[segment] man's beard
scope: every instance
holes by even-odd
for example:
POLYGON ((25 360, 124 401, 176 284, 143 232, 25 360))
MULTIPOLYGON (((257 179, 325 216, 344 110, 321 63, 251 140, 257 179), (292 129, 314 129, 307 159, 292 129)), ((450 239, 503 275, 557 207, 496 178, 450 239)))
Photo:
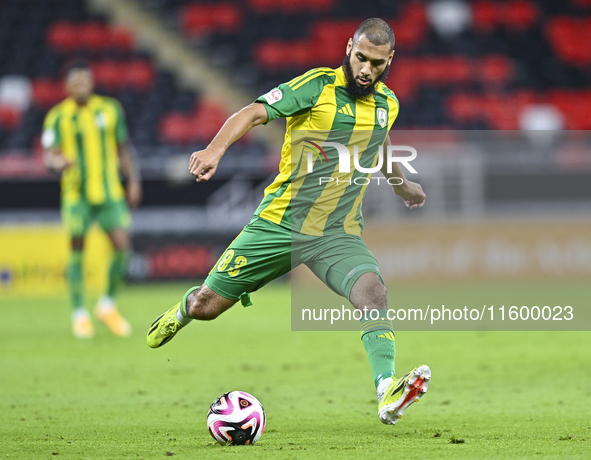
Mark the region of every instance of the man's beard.
POLYGON ((383 81, 387 78, 390 66, 390 64, 388 64, 380 76, 370 84, 366 86, 359 85, 356 80, 350 62, 350 55, 346 55, 342 64, 347 84, 345 88, 349 95, 354 99, 364 98, 374 94, 375 92, 375 86, 378 82, 383 81))

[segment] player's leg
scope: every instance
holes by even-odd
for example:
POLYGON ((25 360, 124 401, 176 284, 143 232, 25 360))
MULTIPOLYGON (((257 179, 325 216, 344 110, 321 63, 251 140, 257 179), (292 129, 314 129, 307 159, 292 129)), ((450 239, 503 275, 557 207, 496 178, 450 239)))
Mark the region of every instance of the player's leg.
POLYGON ((132 331, 131 325, 119 312, 116 305, 116 296, 125 279, 131 247, 131 238, 128 228, 131 221, 129 211, 124 201, 108 202, 97 207, 97 220, 100 226, 107 234, 111 242, 113 250, 107 273, 107 289, 99 299, 95 307, 95 314, 99 320, 106 324, 112 333, 121 337, 128 337, 132 331))
POLYGON ((179 302, 155 320, 147 333, 147 342, 150 347, 155 348, 162 346, 172 339, 180 329, 193 320, 208 321, 216 318, 240 300, 245 307, 251 305, 249 294, 259 289, 266 284, 290 271, 291 267, 291 232, 263 219, 254 218, 230 245, 215 264, 202 286, 197 286, 188 290, 179 302))
POLYGON ((405 410, 413 403, 418 401, 422 395, 426 393, 431 376, 430 368, 425 365, 418 366, 399 380, 395 378, 395 337, 391 321, 387 318, 387 307, 386 290, 381 277, 375 273, 369 272, 361 275, 352 287, 349 299, 355 307, 362 310, 367 306, 368 312, 361 322, 361 337, 369 359, 378 398, 378 416, 382 423, 394 425, 402 416, 405 410))
POLYGON ((72 308, 72 331, 74 336, 81 339, 94 337, 95 330, 85 305, 84 292, 83 259, 84 239, 90 221, 90 213, 88 205, 84 202, 77 203, 62 203, 62 217, 66 230, 70 236, 70 251, 66 273, 66 282, 72 308))
POLYGON ((153 322, 147 336, 147 343, 152 348, 157 348, 165 344, 173 338, 177 332, 192 321, 193 319, 205 321, 212 320, 216 318, 235 304, 236 300, 224 298, 212 290, 204 283, 202 286, 196 286, 191 288, 186 292, 181 301, 172 307, 153 322))
POLYGON ((374 380, 379 403, 378 414, 381 422, 394 425, 407 407, 426 392, 430 375, 429 366, 420 366, 399 380, 395 378, 395 337, 391 321, 387 318, 387 294, 378 263, 361 238, 351 235, 322 240, 313 250, 314 254, 313 262, 308 264, 312 271, 334 291, 350 300, 354 307, 365 312, 361 320, 361 338, 367 353, 374 380))

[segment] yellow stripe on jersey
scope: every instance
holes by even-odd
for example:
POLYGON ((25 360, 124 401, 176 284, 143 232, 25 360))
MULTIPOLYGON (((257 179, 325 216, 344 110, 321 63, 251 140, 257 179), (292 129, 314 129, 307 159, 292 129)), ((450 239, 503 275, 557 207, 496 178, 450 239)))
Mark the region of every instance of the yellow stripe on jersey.
POLYGON ((291 90, 296 90, 300 87, 302 86, 309 81, 321 75, 325 75, 334 76, 335 72, 331 69, 331 71, 324 71, 317 73, 313 74, 291 87, 293 89, 291 90))
MULTIPOLYGON (((61 133, 61 151, 65 158, 77 164, 77 150, 75 133, 76 129, 72 120, 73 114, 73 110, 67 110, 67 104, 60 116, 59 123, 57 128, 61 133)), ((69 202, 74 202, 79 201, 81 196, 80 191, 81 178, 80 169, 77 167, 70 167, 63 172, 61 181, 62 187, 62 198, 69 202)))
MULTIPOLYGON (((334 85, 326 85, 318 99, 317 105, 325 107, 333 106, 332 113, 325 112, 320 116, 304 116, 289 118, 281 156, 280 173, 265 191, 265 196, 276 191, 291 177, 292 169, 300 163, 302 151, 294 153, 291 149, 293 131, 307 131, 312 130, 325 131, 328 138, 336 112, 335 89, 334 85)), ((307 172, 307 168, 300 168, 294 182, 289 185, 281 196, 277 197, 260 213, 260 217, 280 225, 280 223, 292 199, 297 195, 303 179, 307 172)), ((320 140, 315 136, 316 140, 322 141, 327 139, 320 140)))
MULTIPOLYGON (((355 172, 354 157, 350 155, 350 173, 340 173, 337 166, 331 176, 333 180, 330 187, 325 187, 323 191, 310 211, 301 229, 302 233, 321 236, 326 226, 327 221, 330 215, 337 207, 355 172)), ((373 131, 366 128, 375 124, 375 101, 372 95, 371 97, 356 100, 356 123, 348 144, 352 148, 357 144, 360 158, 370 142, 373 131)), ((360 193, 351 211, 346 217, 344 226, 347 233, 361 235, 361 230, 358 223, 354 219, 357 213, 357 208, 367 185, 363 185, 360 193)))
MULTIPOLYGON (((374 160, 372 163, 372 169, 377 164, 378 157, 375 153, 366 151, 374 131, 363 130, 363 127, 371 126, 371 124, 375 124, 376 110, 375 100, 372 96, 366 103, 358 99, 356 102, 356 122, 351 139, 350 144, 359 146, 359 164, 363 155, 375 155, 374 160)), ((369 181, 365 181, 368 182, 361 186, 361 191, 357 197, 350 212, 346 216, 344 224, 345 232, 349 234, 360 235, 362 231, 358 222, 355 218, 357 214, 357 210, 362 200, 369 181)), ((369 174, 367 179, 371 180, 371 174, 369 174)))
POLYGON ((105 201, 105 189, 103 179, 103 173, 104 165, 101 153, 101 141, 94 116, 89 107, 79 111, 78 126, 81 132, 83 145, 83 152, 86 169, 86 198, 91 203, 101 203, 105 201))
POLYGON ((294 86, 306 79, 312 75, 318 76, 322 74, 334 73, 334 69, 327 67, 318 68, 312 69, 304 74, 293 79, 286 85, 295 90, 294 86))

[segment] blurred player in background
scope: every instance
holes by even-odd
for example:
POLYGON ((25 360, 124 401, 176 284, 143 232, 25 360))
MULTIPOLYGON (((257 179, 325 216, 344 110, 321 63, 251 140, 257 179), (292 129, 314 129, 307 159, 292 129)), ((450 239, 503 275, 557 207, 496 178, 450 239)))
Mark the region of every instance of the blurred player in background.
POLYGON ((61 175, 61 205, 62 217, 71 241, 71 250, 67 271, 67 283, 73 309, 72 320, 72 332, 78 338, 92 338, 95 332, 84 298, 83 261, 84 239, 92 222, 96 221, 109 237, 114 249, 108 272, 108 283, 106 291, 100 298, 95 308, 95 316, 107 325, 113 334, 123 337, 131 335, 131 326, 118 312, 114 298, 125 277, 131 244, 128 230, 131 220, 128 204, 132 209, 139 205, 142 195, 141 181, 133 150, 128 138, 128 133, 123 110, 118 101, 94 94, 94 83, 92 71, 86 62, 78 61, 71 64, 66 70, 65 85, 69 97, 51 109, 45 119, 42 140, 47 168, 61 175), (127 182, 127 195, 120 179, 120 166, 127 182))
MULTIPOLYGON (((334 292, 348 299, 358 309, 369 308, 372 313, 361 319, 361 336, 369 359, 378 398, 378 417, 384 424, 395 424, 409 405, 418 400, 427 390, 431 376, 430 368, 422 364, 401 378, 395 378, 395 339, 392 324, 387 318, 387 296, 379 265, 360 236, 363 225, 361 202, 366 188, 351 182, 351 178, 369 178, 369 173, 358 171, 337 175, 335 168, 336 153, 331 152, 331 162, 320 159, 307 174, 298 169, 304 162, 304 149, 291 142, 298 131, 304 131, 319 142, 344 136, 349 143, 354 136, 364 147, 359 161, 364 169, 375 167, 380 146, 390 143, 388 132, 398 114, 399 104, 393 92, 383 84, 394 53, 394 34, 389 25, 381 19, 373 18, 363 22, 348 43, 344 63, 339 69, 321 68, 314 69, 272 90, 230 118, 206 149, 192 154, 189 169, 199 182, 211 178, 228 147, 253 127, 281 117, 287 118, 287 128, 278 177, 265 191, 265 195, 252 220, 232 243, 211 271, 203 284, 187 291, 181 301, 155 320, 148 332, 147 341, 150 347, 157 348, 167 343, 183 327, 193 319, 212 320, 240 300, 245 306, 250 304, 249 294, 303 263, 334 292), (319 176, 337 177, 342 182, 323 182, 319 176)), ((390 171, 383 160, 381 171, 390 181, 394 192, 412 209, 423 205, 425 196, 420 185, 406 180, 400 166, 394 162, 390 171)))

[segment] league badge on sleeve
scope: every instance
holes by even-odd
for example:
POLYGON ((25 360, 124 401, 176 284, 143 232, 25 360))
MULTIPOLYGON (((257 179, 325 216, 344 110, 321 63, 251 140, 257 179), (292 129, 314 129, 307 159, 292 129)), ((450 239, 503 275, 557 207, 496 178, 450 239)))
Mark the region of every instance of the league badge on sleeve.
POLYGON ((386 127, 387 123, 387 119, 388 119, 386 110, 382 108, 378 108, 377 111, 377 115, 378 121, 380 125, 382 128, 386 127))
POLYGON ((282 94, 281 90, 277 89, 274 89, 269 92, 263 96, 265 98, 269 105, 271 105, 281 100, 282 98, 282 94))

